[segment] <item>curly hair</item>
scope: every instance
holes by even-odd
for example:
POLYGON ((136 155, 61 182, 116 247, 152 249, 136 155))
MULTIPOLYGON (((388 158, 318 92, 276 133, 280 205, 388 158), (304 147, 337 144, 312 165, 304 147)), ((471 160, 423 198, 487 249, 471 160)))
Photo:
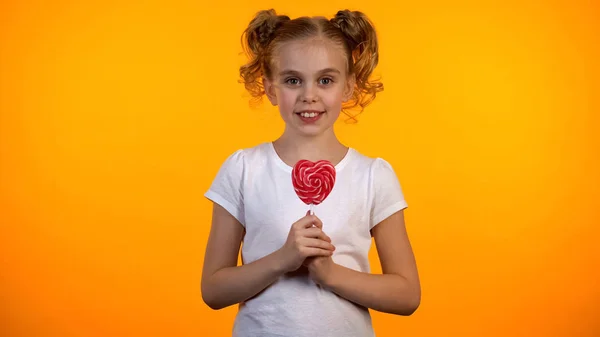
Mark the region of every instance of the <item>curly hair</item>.
POLYGON ((274 9, 260 11, 256 14, 242 34, 242 46, 249 59, 248 63, 240 67, 241 82, 254 99, 260 101, 265 93, 262 81, 263 76, 271 80, 273 65, 273 56, 279 44, 292 40, 321 36, 341 46, 346 54, 347 64, 347 73, 355 76, 355 84, 351 99, 343 105, 342 110, 352 121, 356 121, 356 116, 362 112, 366 106, 374 100, 377 93, 383 90, 383 84, 370 78, 373 71, 377 65, 379 56, 377 35, 373 25, 366 15, 358 11, 342 10, 337 12, 333 18, 329 19, 322 17, 300 17, 292 20, 287 15, 278 15, 274 9), (356 115, 349 112, 355 109, 360 110, 356 115))

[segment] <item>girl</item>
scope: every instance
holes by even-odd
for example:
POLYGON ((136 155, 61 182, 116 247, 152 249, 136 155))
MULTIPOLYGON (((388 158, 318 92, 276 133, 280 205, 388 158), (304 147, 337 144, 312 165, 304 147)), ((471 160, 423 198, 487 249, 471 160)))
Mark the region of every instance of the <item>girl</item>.
POLYGON ((375 30, 366 16, 360 12, 340 11, 332 19, 303 17, 292 20, 271 10, 257 13, 242 36, 251 60, 239 70, 248 92, 259 98, 266 95, 272 104, 277 106, 285 123, 284 133, 275 141, 236 151, 226 159, 205 196, 214 202, 212 225, 206 249, 202 280, 202 297, 208 306, 217 309, 240 304, 233 328, 233 336, 339 337, 374 336, 369 309, 400 315, 411 315, 420 304, 420 284, 415 261, 405 228, 403 209, 407 207, 400 184, 390 164, 381 158, 370 158, 340 143, 334 132, 333 126, 343 108, 365 107, 382 88, 381 84, 370 81, 369 77, 378 62, 378 44, 375 30), (292 168, 299 159, 328 160, 335 166, 337 174, 335 186, 328 197, 316 209, 315 215, 306 214, 307 206, 296 196, 291 179, 292 168), (383 275, 371 274, 368 257, 372 236, 375 241, 382 268, 383 275), (240 245, 242 245, 242 266, 236 266, 240 245))

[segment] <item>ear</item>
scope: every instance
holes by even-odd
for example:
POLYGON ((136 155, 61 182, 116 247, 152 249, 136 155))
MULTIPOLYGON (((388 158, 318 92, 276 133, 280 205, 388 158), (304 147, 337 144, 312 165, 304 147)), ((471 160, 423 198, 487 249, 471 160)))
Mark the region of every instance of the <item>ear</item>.
POLYGON ((345 102, 349 101, 352 97, 354 92, 355 83, 355 78, 354 74, 350 74, 352 75, 349 75, 346 81, 343 94, 343 101, 345 102))
POLYGON ((263 77, 262 82, 263 80, 263 85, 265 93, 269 100, 273 106, 277 106, 278 103, 276 93, 275 86, 272 81, 271 81, 265 77, 263 77))

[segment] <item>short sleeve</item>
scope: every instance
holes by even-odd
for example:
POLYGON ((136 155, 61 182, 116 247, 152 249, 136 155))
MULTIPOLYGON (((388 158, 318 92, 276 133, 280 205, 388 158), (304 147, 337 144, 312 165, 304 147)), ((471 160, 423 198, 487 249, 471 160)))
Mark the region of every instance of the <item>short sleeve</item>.
POLYGON ((227 158, 221 166, 216 176, 208 190, 204 195, 208 199, 218 204, 228 211, 233 216, 244 226, 243 188, 244 165, 243 150, 238 150, 227 158))
POLYGON ((371 197, 370 230, 384 220, 393 214, 403 209, 408 207, 406 200, 405 200, 401 185, 393 168, 388 162, 380 158, 376 158, 373 163, 371 169, 371 178, 372 182, 371 189, 371 197))

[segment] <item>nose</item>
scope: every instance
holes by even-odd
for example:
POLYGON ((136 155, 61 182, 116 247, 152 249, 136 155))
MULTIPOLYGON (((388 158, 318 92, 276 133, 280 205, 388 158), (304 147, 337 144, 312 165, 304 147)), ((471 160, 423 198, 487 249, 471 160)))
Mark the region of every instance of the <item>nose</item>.
POLYGON ((306 86, 301 96, 302 102, 307 103, 314 103, 318 101, 319 99, 317 91, 315 87, 311 85, 307 86, 306 86))

